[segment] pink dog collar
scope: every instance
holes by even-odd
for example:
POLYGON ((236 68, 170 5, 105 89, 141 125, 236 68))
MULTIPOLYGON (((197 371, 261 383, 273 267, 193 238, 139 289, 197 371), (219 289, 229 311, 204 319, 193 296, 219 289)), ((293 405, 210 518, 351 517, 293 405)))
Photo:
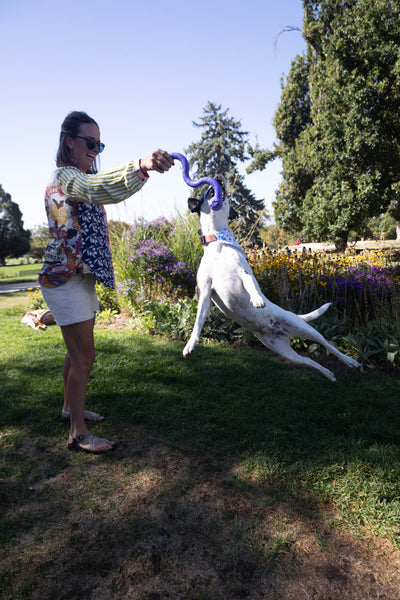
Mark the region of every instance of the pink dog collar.
POLYGON ((241 250, 245 255, 245 252, 238 242, 236 240, 229 228, 225 228, 218 231, 214 234, 206 235, 201 235, 201 242, 203 245, 207 244, 211 242, 219 241, 224 243, 235 247, 241 250))
POLYGON ((218 237, 216 235, 212 234, 210 235, 202 235, 201 238, 201 242, 203 245, 214 241, 218 241, 218 237))

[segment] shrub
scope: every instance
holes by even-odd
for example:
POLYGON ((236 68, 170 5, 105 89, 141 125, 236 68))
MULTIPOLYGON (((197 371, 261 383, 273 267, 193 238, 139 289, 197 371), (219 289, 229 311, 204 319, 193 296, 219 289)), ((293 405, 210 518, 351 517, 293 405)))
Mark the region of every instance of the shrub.
MULTIPOLYGON (((132 307, 133 322, 135 329, 147 333, 161 335, 174 340, 187 340, 192 332, 197 312, 197 297, 184 297, 173 301, 167 298, 161 299, 147 300, 139 307, 132 307)), ((202 338, 220 341, 234 341, 242 338, 243 332, 235 323, 223 316, 215 306, 212 305, 202 331, 202 338)))
POLYGON ((30 310, 36 310, 47 309, 47 306, 40 289, 37 290, 32 292, 28 294, 29 301, 28 308, 30 310))
MULTIPOLYGON (((328 313, 312 324, 330 341, 354 356, 366 366, 390 364, 400 365, 400 253, 391 251, 368 251, 357 254, 349 251, 345 254, 279 251, 256 248, 248 252, 248 258, 262 290, 270 300, 286 309, 300 314, 309 312, 325 302, 331 302, 332 306, 328 313)), ((195 319, 197 302, 194 297, 195 275, 202 252, 196 219, 193 215, 183 216, 179 215, 172 222, 162 217, 149 222, 139 218, 132 227, 114 227, 112 239, 119 302, 131 312, 135 327, 148 332, 160 334, 175 339, 184 339, 190 335, 195 319)), ((239 339, 248 341, 252 339, 213 306, 202 332, 202 337, 231 341, 239 339)), ((296 348, 318 353, 320 348, 297 337, 291 341, 296 348)), ((115 311, 114 306, 107 297, 103 308, 115 311)))
POLYGON ((194 293, 195 285, 195 272, 182 260, 175 254, 171 247, 175 244, 175 248, 183 247, 183 243, 177 243, 182 237, 175 224, 162 217, 150 222, 140 219, 127 231, 123 232, 121 238, 114 241, 113 251, 118 293, 122 304, 137 309, 145 303, 158 297, 167 298, 175 300, 186 295, 194 293))
POLYGON ((100 312, 108 310, 117 314, 120 312, 120 307, 116 290, 111 289, 99 282, 96 282, 96 291, 99 303, 99 308, 100 312))

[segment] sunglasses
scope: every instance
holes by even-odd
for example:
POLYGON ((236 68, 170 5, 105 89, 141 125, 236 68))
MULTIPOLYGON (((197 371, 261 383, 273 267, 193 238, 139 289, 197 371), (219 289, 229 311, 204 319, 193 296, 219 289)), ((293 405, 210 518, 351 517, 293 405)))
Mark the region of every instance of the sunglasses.
POLYGON ((78 135, 74 135, 70 137, 82 139, 86 141, 87 147, 89 149, 94 149, 96 145, 98 147, 99 153, 103 152, 104 148, 105 148, 105 144, 101 142, 96 142, 93 138, 80 136, 78 135))

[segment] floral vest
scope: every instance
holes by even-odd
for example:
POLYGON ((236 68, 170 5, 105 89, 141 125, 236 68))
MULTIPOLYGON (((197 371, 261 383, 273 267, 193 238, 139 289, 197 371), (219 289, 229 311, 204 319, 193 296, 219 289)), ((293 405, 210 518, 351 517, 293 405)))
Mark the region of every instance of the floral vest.
POLYGON ((113 289, 115 288, 115 282, 112 259, 107 224, 107 219, 104 207, 99 205, 80 203, 79 208, 79 221, 81 232, 81 237, 82 251, 81 256, 83 261, 100 282, 113 289))
POLYGON ((102 205, 76 202, 67 199, 59 186, 50 186, 46 191, 45 203, 49 224, 49 230, 53 238, 45 252, 45 261, 39 276, 39 283, 46 287, 57 287, 69 280, 72 275, 83 271, 85 264, 96 278, 110 288, 115 288, 115 283, 105 210, 102 205))

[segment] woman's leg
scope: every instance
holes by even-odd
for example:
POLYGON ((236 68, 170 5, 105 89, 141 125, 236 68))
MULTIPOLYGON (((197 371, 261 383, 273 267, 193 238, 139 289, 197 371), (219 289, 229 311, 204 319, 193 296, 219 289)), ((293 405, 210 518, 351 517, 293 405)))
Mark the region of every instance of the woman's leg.
POLYGON ((71 433, 74 437, 87 432, 86 426, 84 422, 84 407, 87 389, 88 378, 95 359, 94 338, 93 332, 94 326, 94 319, 61 327, 62 334, 67 348, 67 354, 64 361, 64 367, 63 371, 64 381, 64 392, 65 402, 69 407, 71 422, 71 433))
MULTIPOLYGON (((67 394, 67 383, 69 375, 70 366, 70 362, 69 353, 67 352, 65 356, 63 368, 64 390, 64 402, 62 414, 62 418, 65 420, 69 420, 69 410, 70 412, 69 404, 69 400, 67 394)), ((104 422, 104 417, 96 412, 85 410, 84 415, 85 420, 88 420, 98 422, 104 422)))
POLYGON ((70 408, 68 403, 69 401, 67 395, 67 383, 70 366, 70 363, 68 351, 67 352, 65 356, 63 368, 64 390, 64 404, 63 409, 64 409, 69 412, 70 408))
MULTIPOLYGON (((67 348, 67 354, 64 361, 64 367, 63 371, 64 379, 64 386, 65 404, 69 407, 71 426, 71 434, 73 438, 88 432, 84 419, 84 409, 89 375, 95 359, 94 336, 94 318, 83 322, 61 327, 62 334, 67 348)), ((110 442, 103 442, 101 449, 108 449, 114 445, 110 442)))

